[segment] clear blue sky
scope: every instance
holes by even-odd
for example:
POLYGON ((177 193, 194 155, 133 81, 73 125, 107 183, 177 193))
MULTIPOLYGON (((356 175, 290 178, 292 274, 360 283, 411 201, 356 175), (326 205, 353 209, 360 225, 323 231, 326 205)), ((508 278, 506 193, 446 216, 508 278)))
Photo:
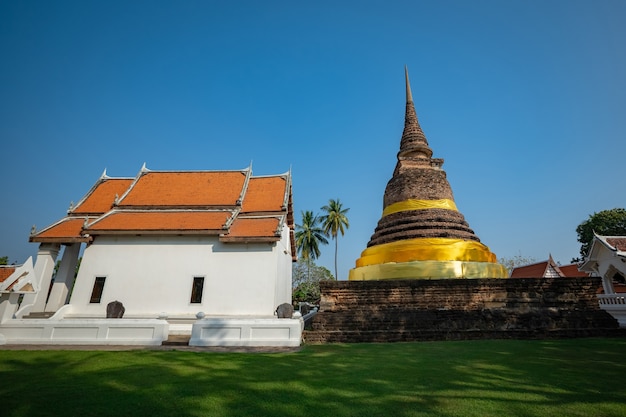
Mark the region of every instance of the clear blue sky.
MULTIPOLYGON (((27 240, 33 223, 40 229, 63 217, 71 201, 79 201, 106 168, 110 176, 135 176, 144 162, 152 170, 201 170, 242 169, 252 162, 255 175, 282 173, 292 169, 296 222, 302 210, 318 211, 331 198, 338 198, 349 210, 350 229, 339 241, 339 278, 345 280, 381 216, 383 191, 395 165, 404 118, 404 66, 408 65, 417 114, 436 157, 443 158, 457 205, 481 240, 499 257, 523 256, 543 260, 550 254, 564 265, 578 254, 575 227, 593 212, 626 206, 626 187, 623 177, 626 148, 626 2, 622 0, 426 1, 182 1, 0 1, 0 136, 1 152, 0 255, 20 264, 38 248, 27 240)), ((324 248, 319 263, 333 270, 333 245, 324 248)))

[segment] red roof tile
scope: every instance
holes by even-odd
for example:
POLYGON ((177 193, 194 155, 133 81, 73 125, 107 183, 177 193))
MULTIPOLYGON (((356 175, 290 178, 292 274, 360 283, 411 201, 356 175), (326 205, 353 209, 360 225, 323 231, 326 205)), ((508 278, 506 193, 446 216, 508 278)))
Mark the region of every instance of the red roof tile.
POLYGON ((131 187, 129 192, 119 201, 119 207, 130 206, 138 206, 142 207, 155 206, 175 207, 194 206, 210 207, 215 206, 236 206, 242 194, 246 176, 246 171, 227 171, 223 172, 144 172, 131 187))
POLYGON ((242 212, 250 213, 251 212, 275 212, 283 210, 283 204, 286 204, 285 200, 287 181, 285 177, 281 176, 274 176, 270 177, 259 177, 250 179, 245 195, 242 208, 242 212))
POLYGON ((117 178, 108 178, 100 182, 95 187, 71 212, 73 214, 101 214, 106 212, 112 208, 116 196, 122 196, 127 190, 134 180, 135 179, 117 178))
POLYGON ((588 277, 591 275, 588 273, 583 271, 579 271, 578 269, 578 265, 576 264, 568 264, 570 265, 559 266, 559 268, 563 274, 567 277, 588 277))
POLYGON ((234 213, 230 211, 117 211, 105 216, 104 216, 97 221, 89 225, 85 232, 92 234, 99 234, 106 231, 111 232, 121 231, 128 232, 182 231, 193 232, 221 231, 228 220, 234 213))
POLYGON ((544 274, 548 265, 548 261, 544 261, 537 263, 533 264, 514 268, 511 272, 510 278, 541 278, 544 274))
POLYGON ((0 266, 0 283, 5 281, 10 275, 12 275, 16 268, 15 266, 0 266))
POLYGON ((619 251, 626 251, 626 237, 606 237, 606 240, 608 244, 615 248, 619 251))

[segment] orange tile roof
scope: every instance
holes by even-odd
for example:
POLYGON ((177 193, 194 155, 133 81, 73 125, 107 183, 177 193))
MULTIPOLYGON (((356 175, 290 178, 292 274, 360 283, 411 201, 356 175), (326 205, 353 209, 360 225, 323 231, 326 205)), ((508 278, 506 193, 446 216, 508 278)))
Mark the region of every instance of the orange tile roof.
POLYGON ((230 228, 230 233, 228 233, 228 237, 276 237, 276 232, 280 223, 280 218, 276 217, 250 217, 246 218, 242 217, 238 217, 233 223, 230 228))
MULTIPOLYGON (((218 234, 223 242, 270 242, 280 239, 279 227, 285 222, 293 229, 293 216, 290 174, 256 177, 252 177, 249 169, 238 171, 150 171, 144 168, 135 179, 102 177, 70 213, 68 217, 32 236, 30 240, 34 242, 64 242, 87 241, 93 238, 87 235, 153 233, 218 234), (90 224, 84 229, 84 218, 88 213, 90 224), (116 194, 119 198, 117 204, 113 205, 116 194), (244 217, 237 217, 241 212, 244 217)), ((295 254, 293 230, 290 235, 292 249, 295 254)))
POLYGON ((121 178, 106 178, 94 186, 83 200, 79 202, 75 208, 70 212, 73 214, 101 214, 106 212, 112 208, 116 196, 122 196, 128 189, 135 179, 121 178))
POLYGON ((274 176, 270 177, 264 177, 250 178, 243 202, 242 211, 246 213, 253 212, 275 212, 283 210, 283 205, 285 201, 287 181, 285 177, 281 176, 274 176))
POLYGON ((226 222, 232 217, 234 211, 116 211, 102 217, 87 227, 84 232, 91 234, 97 234, 104 231, 145 232, 164 231, 181 231, 194 232, 221 231, 226 222))
POLYGON ((0 283, 5 281, 10 275, 12 275, 16 268, 16 266, 0 266, 0 283))
POLYGON ((86 241, 89 239, 82 237, 82 228, 85 222, 85 217, 67 217, 53 225, 31 236, 29 240, 32 242, 73 242, 86 241))
POLYGON ((238 201, 241 197, 246 178, 247 171, 199 172, 149 172, 142 173, 131 187, 128 193, 120 199, 118 206, 138 206, 142 207, 153 206, 179 207, 190 206, 236 206, 238 201))

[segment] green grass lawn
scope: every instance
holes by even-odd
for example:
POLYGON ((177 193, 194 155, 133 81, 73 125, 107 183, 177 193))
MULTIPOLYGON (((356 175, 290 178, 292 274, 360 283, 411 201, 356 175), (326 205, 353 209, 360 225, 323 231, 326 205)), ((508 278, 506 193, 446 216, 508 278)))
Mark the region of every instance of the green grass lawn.
POLYGON ((132 351, 23 351, 0 350, 0 413, 3 417, 24 416, 329 416, 481 416, 626 416, 626 339, 597 339, 533 341, 512 340, 375 344, 337 344, 306 346, 299 352, 274 354, 136 350, 132 351))

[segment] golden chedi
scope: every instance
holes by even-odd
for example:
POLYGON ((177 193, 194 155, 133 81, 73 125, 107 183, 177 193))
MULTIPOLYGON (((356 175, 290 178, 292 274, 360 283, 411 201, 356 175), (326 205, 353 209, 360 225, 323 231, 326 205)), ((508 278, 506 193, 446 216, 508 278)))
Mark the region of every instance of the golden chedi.
POLYGON ((405 69, 406 85, 406 104, 405 123, 394 173, 385 190, 382 216, 366 248, 349 275, 349 280, 416 279, 467 278, 507 278, 507 272, 486 245, 482 244, 456 207, 452 191, 442 167, 443 159, 432 158, 433 153, 418 122, 411 93, 408 76, 405 69))

